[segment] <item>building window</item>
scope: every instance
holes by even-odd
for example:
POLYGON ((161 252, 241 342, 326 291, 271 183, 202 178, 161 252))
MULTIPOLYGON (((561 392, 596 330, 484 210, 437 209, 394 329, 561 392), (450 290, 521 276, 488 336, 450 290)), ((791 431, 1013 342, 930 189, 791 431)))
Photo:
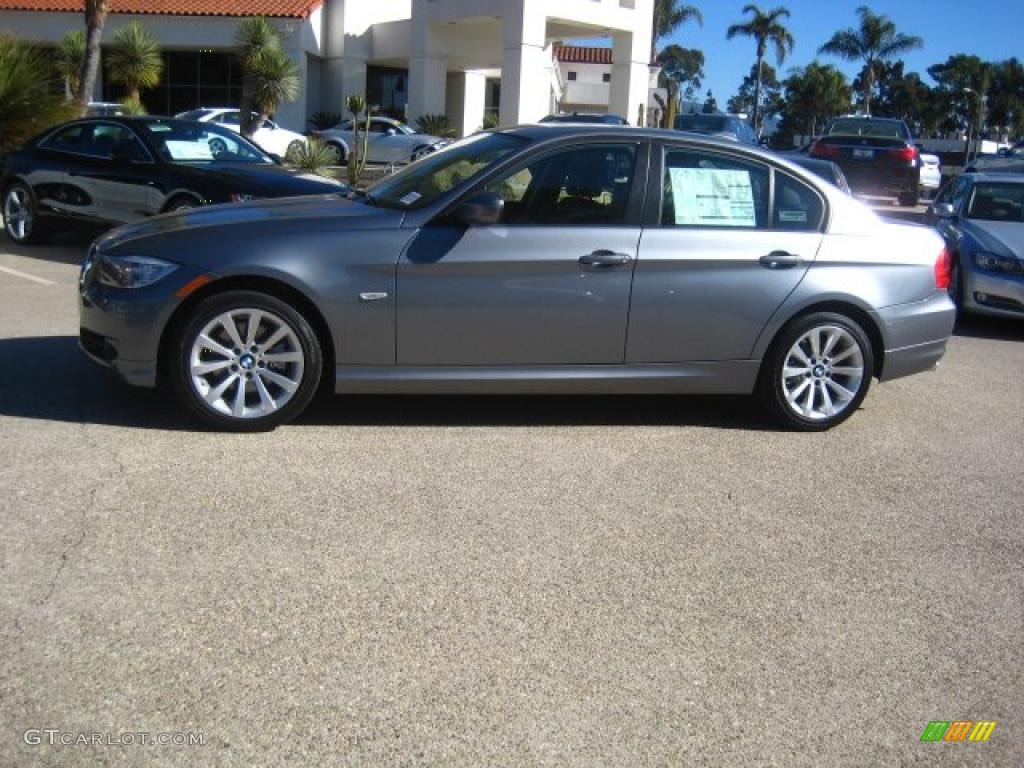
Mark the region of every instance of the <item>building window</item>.
MULTIPOLYGON (((242 80, 241 71, 234 54, 230 52, 196 51, 163 51, 164 67, 160 82, 155 88, 143 90, 140 95, 144 106, 150 114, 171 115, 201 107, 236 107, 240 105, 242 80)), ((104 72, 102 95, 104 101, 118 101, 125 97, 125 87, 110 82, 109 74, 104 72)))
POLYGON ((610 83, 611 79, 611 74, 609 73, 603 73, 602 76, 602 82, 605 83, 610 83))
POLYGON ((368 103, 378 106, 378 113, 400 120, 404 121, 406 116, 406 108, 408 100, 408 73, 406 69, 386 67, 371 66, 367 68, 366 87, 366 98, 368 103))
POLYGON ((567 75, 567 79, 570 81, 576 81, 577 79, 577 72, 575 71, 569 71, 567 75))

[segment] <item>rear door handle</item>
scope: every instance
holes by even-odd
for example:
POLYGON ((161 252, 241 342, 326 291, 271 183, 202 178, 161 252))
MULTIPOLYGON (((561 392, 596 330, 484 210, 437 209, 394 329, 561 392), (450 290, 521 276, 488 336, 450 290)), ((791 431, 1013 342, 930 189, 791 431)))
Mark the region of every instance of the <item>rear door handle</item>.
POLYGON ((771 269, 781 269, 790 268, 798 265, 803 261, 799 255, 790 253, 786 251, 778 250, 762 256, 759 260, 760 264, 765 267, 771 269))
POLYGON ((603 249, 599 249, 580 257, 579 260, 580 265, 603 267, 615 266, 627 264, 631 262, 632 258, 629 254, 603 249))

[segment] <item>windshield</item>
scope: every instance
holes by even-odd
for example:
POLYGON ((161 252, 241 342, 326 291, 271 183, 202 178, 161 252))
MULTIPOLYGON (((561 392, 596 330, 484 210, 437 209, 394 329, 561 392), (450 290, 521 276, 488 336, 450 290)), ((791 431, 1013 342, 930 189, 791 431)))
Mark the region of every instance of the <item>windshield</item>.
POLYGON ((1024 184, 992 183, 980 183, 975 185, 967 212, 967 218, 976 220, 999 221, 1019 223, 1024 223, 1024 184))
POLYGON ((909 133, 902 123, 891 121, 882 121, 859 119, 840 120, 832 121, 829 127, 828 135, 836 135, 894 139, 909 139, 909 133))
POLYGON ((368 190, 368 197, 373 203, 404 209, 416 209, 428 205, 445 193, 473 178, 502 158, 524 146, 528 142, 524 138, 508 134, 479 133, 455 143, 410 165, 402 171, 392 176, 384 178, 368 190))
POLYGON ((139 122, 139 125, 164 160, 170 162, 222 162, 269 164, 274 162, 266 153, 234 132, 210 123, 199 123, 175 119, 156 119, 139 122))
POLYGON ((200 108, 176 114, 175 117, 179 119, 190 120, 199 120, 211 113, 211 110, 200 108))
POLYGON ((685 115, 676 118, 674 126, 676 130, 703 132, 709 133, 726 132, 731 131, 732 127, 730 118, 701 115, 685 115))

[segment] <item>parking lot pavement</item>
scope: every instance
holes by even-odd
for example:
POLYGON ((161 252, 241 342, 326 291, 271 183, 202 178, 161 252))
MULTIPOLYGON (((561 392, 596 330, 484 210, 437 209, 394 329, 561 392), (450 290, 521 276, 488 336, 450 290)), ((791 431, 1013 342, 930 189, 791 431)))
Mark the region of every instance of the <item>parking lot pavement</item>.
POLYGON ((1018 766, 1024 764, 1021 640, 1024 635, 1024 381, 1024 325, 978 320, 961 324, 939 371, 875 387, 854 419, 826 435, 775 432, 743 398, 335 398, 315 406, 299 423, 262 436, 223 435, 199 430, 159 394, 125 389, 88 365, 76 351, 75 279, 81 243, 17 253, 4 242, 0 252, 0 569, 0 764, 13 766, 268 765, 403 766, 557 765, 1018 766), (26 745, 27 728, 75 734, 203 733, 204 746, 70 745, 26 745), (929 720, 997 720, 988 743, 920 743, 929 720))

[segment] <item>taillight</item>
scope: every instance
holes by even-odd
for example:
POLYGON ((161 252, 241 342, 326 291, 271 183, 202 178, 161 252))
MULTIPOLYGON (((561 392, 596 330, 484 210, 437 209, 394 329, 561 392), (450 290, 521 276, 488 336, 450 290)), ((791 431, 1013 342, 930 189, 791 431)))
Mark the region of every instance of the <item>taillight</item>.
POLYGON ((836 158, 840 156, 840 149, 838 146, 824 143, 820 141, 816 141, 812 145, 809 151, 809 155, 820 158, 836 158))
POLYGON ((937 290, 947 290, 950 284, 952 263, 951 262, 951 256, 947 248, 943 248, 936 260, 934 266, 934 270, 935 286, 937 290))
POLYGON ((909 146, 907 147, 892 149, 889 152, 890 156, 902 161, 914 161, 918 156, 918 152, 917 147, 909 146))

